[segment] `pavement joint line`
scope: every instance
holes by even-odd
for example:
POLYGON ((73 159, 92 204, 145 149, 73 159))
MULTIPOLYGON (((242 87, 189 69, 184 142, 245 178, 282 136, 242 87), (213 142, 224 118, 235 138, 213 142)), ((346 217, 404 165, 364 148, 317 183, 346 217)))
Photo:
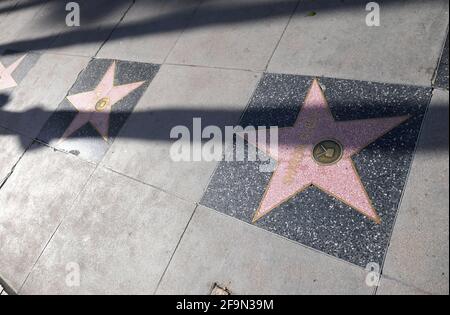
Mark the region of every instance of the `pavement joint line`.
POLYGON ((17 295, 17 294, 0 276, 0 296, 3 295, 17 295))
POLYGON ((28 273, 26 277, 18 290, 18 293, 20 293, 29 278, 35 267, 44 253, 47 248, 49 244, 53 239, 62 224, 67 217, 72 211, 71 211, 75 206, 79 200, 79 199, 82 194, 86 189, 98 167, 98 165, 96 165, 91 172, 89 176, 86 180, 83 186, 79 192, 77 194, 72 203, 67 209, 66 213, 64 214, 56 228, 46 243, 36 260, 33 264, 28 273))
POLYGON ((14 172, 17 166, 25 155, 29 148, 32 146, 33 142, 32 140, 30 143, 24 150, 16 162, 6 176, 0 183, 0 190, 2 189, 14 172))
MULTIPOLYGON (((52 49, 51 48, 56 41, 60 38, 63 32, 62 28, 57 34, 53 36, 53 38, 48 44, 46 49, 43 49, 43 51, 47 51, 48 49, 52 49)), ((44 8, 46 5, 48 4, 44 5, 44 8)))
MULTIPOLYGON (((209 69, 213 69, 229 71, 240 71, 253 73, 258 74, 275 74, 297 76, 305 76, 315 78, 327 78, 339 80, 344 80, 360 82, 373 83, 393 85, 409 87, 428 88, 435 88, 432 84, 428 85, 410 83, 397 81, 397 82, 370 80, 371 81, 352 78, 344 77, 338 77, 322 75, 307 74, 303 74, 284 72, 273 72, 266 70, 258 70, 243 68, 213 66, 194 64, 189 64, 166 62, 161 63, 157 63, 142 61, 144 63, 149 63, 162 66, 163 65, 175 66, 188 67, 209 69)), ((103 58, 89 55, 71 54, 53 51, 51 50, 46 50, 34 51, 30 50, 30 52, 39 52, 43 54, 52 55, 59 55, 64 56, 86 58, 92 60, 107 59, 109 58, 103 58)), ((112 59, 127 62, 135 62, 137 61, 122 59, 112 59)), ((83 68, 80 73, 84 70, 83 68)))
POLYGON ((46 54, 44 55, 66 56, 69 57, 88 58, 93 58, 92 56, 88 55, 74 54, 63 52, 53 50, 50 48, 47 50, 38 50, 34 51, 30 50, 30 52, 46 54))
POLYGON ((136 2, 136 0, 131 0, 131 2, 127 9, 124 12, 122 16, 119 20, 114 26, 106 38, 101 44, 95 54, 94 56, 95 58, 104 46, 109 40, 112 36, 113 34, 122 22, 126 16, 127 14, 135 4, 136 2))
MULTIPOLYGON (((403 286, 416 290, 428 295, 433 295, 432 293, 415 286, 405 282, 395 277, 389 276, 390 275, 381 274, 380 277, 380 284, 384 279, 387 280, 394 281, 402 285, 403 286)), ((376 287, 375 286, 376 291, 376 295, 380 286, 376 287)))
MULTIPOLYGON (((372 289, 371 296, 376 296, 377 294, 377 287, 376 286, 372 289)), ((381 279, 379 282, 380 285, 381 281, 381 279)))
POLYGON ((446 93, 449 93, 450 91, 444 88, 440 87, 436 87, 432 89, 434 90, 432 91, 438 91, 446 93))
POLYGON ((190 64, 174 63, 166 62, 161 65, 179 66, 190 67, 198 68, 213 69, 229 71, 238 71, 256 73, 265 73, 265 70, 255 70, 243 68, 226 67, 214 66, 202 65, 194 64, 190 64))
POLYGON ((157 292, 171 263, 177 251, 186 232, 194 216, 199 205, 196 205, 184 229, 170 258, 168 262, 154 291, 153 295, 156 295, 157 292))
MULTIPOLYGON (((240 116, 237 120, 237 124, 239 124, 242 120, 250 105, 252 100, 254 97, 257 91, 257 86, 255 86, 249 98, 248 99, 244 108, 240 115, 240 116)), ((205 194, 216 172, 218 168, 220 163, 217 163, 209 177, 207 183, 204 188, 202 196, 205 194)), ((264 72, 259 74, 260 76, 259 81, 260 79, 261 81, 265 74, 264 72)), ((226 154, 226 152, 224 152, 222 156, 224 158, 226 154)), ((224 149, 227 150, 226 146, 224 149)))
POLYGON ((435 69, 431 80, 431 85, 434 87, 436 84, 436 82, 440 65, 443 58, 444 57, 445 49, 447 38, 449 35, 449 26, 447 26, 447 29, 445 33, 444 41, 442 45, 440 50, 440 54, 438 59, 437 64, 434 69, 435 69))
MULTIPOLYGON (((282 240, 287 241, 293 244, 316 253, 322 255, 326 256, 334 260, 345 264, 349 266, 355 267, 360 270, 365 270, 365 268, 363 267, 342 259, 338 257, 331 255, 303 244, 295 241, 286 237, 267 230, 261 228, 248 222, 243 221, 235 217, 228 215, 217 210, 211 208, 200 203, 199 206, 200 206, 214 212, 243 224, 251 227, 257 230, 262 231, 282 240)), ((361 280, 364 281, 364 279, 361 280)))
POLYGON ((372 84, 380 84, 398 86, 408 87, 423 88, 427 88, 429 89, 434 87, 431 85, 417 84, 405 82, 395 81, 384 81, 370 80, 358 79, 356 78, 331 76, 320 74, 322 75, 312 74, 306 74, 302 73, 302 74, 297 73, 281 72, 273 71, 275 72, 264 71, 265 74, 275 74, 279 75, 298 76, 310 77, 319 79, 324 78, 349 81, 369 83, 372 84))
MULTIPOLYGON (((162 66, 163 65, 173 66, 188 67, 198 68, 211 69, 223 70, 228 71, 236 71, 249 72, 257 74, 266 73, 266 70, 255 70, 242 68, 224 67, 215 66, 199 65, 193 64, 171 63, 167 62, 159 63, 143 61, 137 61, 122 59, 118 59, 110 58, 116 60, 127 62, 133 62, 153 64, 162 66)), ((50 51, 36 51, 48 55, 53 55, 62 56, 75 57, 99 60, 110 59, 101 57, 88 55, 72 54, 61 52, 49 50, 50 51)), ((34 51, 29 51, 32 52, 34 51)))
MULTIPOLYGON (((284 72, 272 72, 267 70, 258 70, 243 68, 213 66, 194 64, 188 64, 167 62, 159 63, 148 62, 142 61, 145 63, 149 63, 162 66, 163 65, 176 66, 187 67, 222 70, 229 71, 238 71, 249 72, 257 74, 275 74, 297 76, 305 76, 314 78, 327 78, 339 80, 344 80, 360 82, 372 83, 385 84, 409 87, 427 88, 438 89, 449 91, 442 88, 432 86, 435 84, 426 85, 420 84, 416 84, 400 82, 379 81, 373 80, 365 80, 343 77, 335 77, 323 75, 303 74, 292 73, 284 72)), ((88 55, 71 54, 65 53, 49 50, 35 51, 48 55, 59 55, 64 56, 85 58, 90 60, 109 59, 105 58, 97 57, 97 55, 92 56, 88 55)), ((121 59, 114 59, 126 62, 137 62, 131 60, 121 59)), ((82 69, 78 75, 77 80, 78 80, 79 75, 86 69, 82 69)), ((66 97, 69 96, 67 92, 66 97)), ((35 52, 34 50, 29 52, 35 52)))
MULTIPOLYGON (((430 106, 432 99, 435 90, 446 91, 448 94, 448 90, 437 88, 432 87, 428 105, 424 114, 424 116, 418 136, 414 150, 406 179, 405 187, 409 184, 408 183, 414 162, 417 156, 418 147, 424 128, 426 122, 429 115, 430 110, 430 106)), ((380 272, 380 276, 397 282, 403 285, 417 290, 425 293, 432 294, 424 290, 403 282, 400 280, 389 276, 384 274, 384 265, 388 255, 394 231, 399 214, 400 211, 397 211, 397 212, 392 229, 389 240, 388 245, 381 268, 380 272)), ((400 210, 406 189, 404 189, 402 192, 399 203, 398 208, 400 210)), ((376 295, 378 290, 379 287, 376 287, 376 295)), ((382 278, 379 279, 382 281, 382 278)))
MULTIPOLYGON (((66 93, 63 100, 67 98, 68 97, 70 92, 73 88, 80 78, 81 75, 85 70, 87 66, 86 64, 86 67, 80 70, 77 75, 76 79, 75 79, 73 84, 70 87, 66 93)), ((90 60, 86 63, 89 64, 93 59, 93 57, 86 57, 90 60)), ((42 126, 41 130, 43 128, 42 126)))
POLYGON ((411 156, 412 157, 410 162, 406 176, 405 181, 404 187, 401 193, 400 199, 398 203, 397 210, 392 226, 387 244, 388 244, 384 252, 383 260, 380 269, 380 275, 383 275, 384 266, 388 255, 396 225, 401 209, 401 207, 407 187, 409 182, 412 169, 415 160, 419 145, 427 118, 429 114, 430 108, 431 103, 434 92, 434 88, 431 88, 431 92, 428 99, 426 109, 424 113, 419 132, 416 140, 414 149, 411 156))
POLYGON ((58 148, 56 148, 38 139, 34 139, 33 142, 49 149, 59 153, 65 154, 77 159, 80 161, 94 166, 98 164, 94 162, 87 159, 84 159, 76 155, 58 148))
MULTIPOLYGON (((31 141, 12 168, 10 173, 4 179, 0 179, 0 189, 4 186, 23 157, 34 143, 38 143, 59 152, 70 155, 95 166, 93 170, 80 191, 75 198, 73 203, 68 208, 69 210, 74 208, 76 203, 90 182, 94 173, 99 167, 158 190, 184 201, 195 204, 194 209, 187 223, 163 273, 157 285, 154 293, 156 294, 160 286, 186 232, 200 204, 184 198, 158 187, 127 175, 117 171, 102 164, 89 161, 65 151, 53 147, 37 139, 32 139, 28 137, 31 141)), ((418 150, 418 145, 422 135, 425 122, 429 114, 431 100, 434 90, 449 91, 445 89, 434 87, 436 73, 443 55, 441 51, 438 62, 431 80, 430 86, 424 85, 416 85, 397 83, 357 80, 345 78, 344 80, 350 80, 375 83, 431 88, 431 95, 426 109, 407 174, 405 188, 408 183, 413 164, 418 150)), ((172 63, 166 63, 166 61, 177 44, 179 39, 191 22, 187 22, 175 43, 163 61, 162 65, 182 66, 189 67, 217 69, 235 71, 244 71, 266 75, 268 67, 297 9, 300 4, 299 0, 296 5, 270 58, 264 70, 259 71, 247 69, 208 66, 202 65, 195 65, 172 63)), ((98 54, 106 43, 110 40, 113 34, 123 21, 129 11, 135 4, 137 0, 132 0, 130 5, 104 42, 100 46, 94 56, 85 56, 51 52, 44 49, 44 54, 64 55, 78 57, 85 57, 91 59, 97 59, 98 54)), ((387 254, 390 248, 390 244, 398 215, 398 211, 395 218, 387 248, 386 248, 380 274, 386 279, 395 281, 406 286, 427 293, 425 291, 383 274, 383 269, 387 254)), ((69 212, 67 212, 63 217, 43 249, 20 288, 20 291, 25 284, 39 260, 61 225, 69 212)), ((314 251, 320 254, 328 256, 359 268, 364 269, 360 266, 355 265, 339 258, 314 249, 274 233, 268 232, 280 238, 314 251)), ((243 222, 235 218, 208 207, 204 207, 228 217, 243 222)), ((398 207, 399 210, 402 203, 405 192, 404 188, 399 202, 398 207)), ((201 1, 193 12, 194 17, 204 1, 201 1)), ((209 179, 209 183, 218 166, 218 164, 209 179)), ((377 295, 378 287, 375 287, 374 294, 377 295)), ((76 82, 84 69, 79 72, 76 82)), ((250 97, 246 107, 247 108, 252 97, 250 97)), ((258 228, 257 226, 244 222, 249 225, 258 228)), ((241 115, 241 119, 245 112, 245 108, 241 115)), ((0 294, 2 282, 0 278, 0 294)), ((297 74, 289 73, 289 75, 299 75, 297 74)), ((203 190, 207 190, 207 184, 203 190)), ((252 95, 254 94, 256 89, 254 89, 252 95)), ((19 135, 21 133, 13 131, 19 135)), ((3 129, 12 131, 8 128, 3 129)), ((68 96, 69 92, 65 95, 68 96)))
MULTIPOLYGON (((271 72, 267 70, 256 70, 243 68, 225 67, 203 65, 193 64, 187 64, 167 62, 160 63, 144 62, 145 63, 151 63, 155 65, 164 65, 175 66, 188 67, 209 69, 213 69, 231 71, 238 71, 249 72, 257 74, 278 74, 282 75, 303 76, 314 77, 319 78, 329 78, 339 80, 345 80, 361 82, 374 83, 394 85, 399 85, 409 87, 433 88, 440 89, 448 91, 448 90, 433 86, 434 84, 427 85, 407 83, 399 82, 379 81, 373 80, 369 81, 365 80, 348 78, 344 77, 334 77, 322 75, 303 74, 283 72, 271 72)), ((50 50, 45 50, 35 51, 43 54, 50 55, 56 55, 73 57, 86 58, 91 60, 96 59, 107 59, 109 58, 104 58, 88 55, 72 54, 55 51, 50 50)), ((120 59, 120 61, 129 62, 137 62, 132 60, 120 59)), ((83 68, 80 73, 84 70, 83 68)))
POLYGON ((323 75, 304 74, 281 72, 272 72, 265 70, 255 70, 242 68, 224 67, 212 66, 191 64, 169 63, 163 63, 162 65, 179 66, 199 68, 212 69, 231 71, 240 71, 266 75, 267 74, 283 75, 296 76, 302 76, 321 79, 322 78, 360 82, 375 84, 379 84, 399 86, 409 87, 424 88, 432 89, 435 88, 431 85, 425 85, 399 82, 379 81, 373 80, 367 81, 369 80, 354 79, 346 77, 335 77, 323 75))
POLYGON ((190 200, 172 192, 166 190, 162 188, 152 184, 130 176, 113 169, 112 168, 100 163, 98 165, 103 169, 122 176, 126 178, 144 185, 150 187, 159 191, 167 194, 180 200, 191 204, 198 205, 200 204, 196 201, 190 200))
POLYGON ((187 28, 190 24, 197 13, 202 4, 206 2, 203 0, 201 0, 198 4, 196 8, 194 9, 192 13, 187 20, 184 26, 183 25, 183 29, 177 37, 177 38, 167 54, 166 55, 164 59, 162 64, 166 64, 166 62, 167 60, 178 43, 180 39, 185 32, 187 28))
POLYGON ((280 37, 275 46, 275 47, 272 52, 267 63, 266 64, 265 70, 266 72, 276 52, 277 51, 282 40, 283 39, 288 27, 289 26, 291 22, 293 17, 297 11, 300 5, 301 0, 298 0, 284 28, 280 37))

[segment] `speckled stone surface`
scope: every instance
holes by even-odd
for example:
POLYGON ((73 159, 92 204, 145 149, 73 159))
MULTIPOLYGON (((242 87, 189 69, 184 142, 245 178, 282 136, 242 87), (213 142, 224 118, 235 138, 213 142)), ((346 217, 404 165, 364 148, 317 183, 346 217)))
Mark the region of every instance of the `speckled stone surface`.
MULTIPOLYGON (((315 187, 311 187, 288 200, 255 223, 255 225, 305 245, 363 267, 372 261, 382 265, 393 227, 397 210, 406 180, 423 117, 431 96, 431 89, 426 88, 324 78, 319 78, 320 83, 334 118, 339 121, 411 115, 410 119, 374 142, 353 157, 353 161, 369 196, 382 221, 381 224, 376 224, 353 209, 315 187)), ((250 223, 261 201, 272 174, 261 172, 259 167, 262 162, 224 162, 219 164, 202 199, 201 204, 250 223)), ((293 126, 313 79, 309 77, 288 75, 266 74, 260 83, 241 121, 241 125, 270 126, 286 127, 293 126)))
POLYGON ((438 67, 435 80, 435 87, 447 89, 448 91, 449 87, 449 38, 447 34, 447 39, 443 50, 442 55, 439 66, 438 67))
MULTIPOLYGON (((17 66, 11 74, 11 76, 17 85, 21 82, 37 62, 40 56, 40 53, 28 52, 19 52, 7 50, 0 55, 0 63, 6 70, 10 66, 17 62, 18 64, 17 66)), ((15 87, 11 87, 7 89, 0 89, 0 93, 7 93, 15 87)))
POLYGON ((158 71, 159 65, 141 63, 109 60, 110 59, 95 59, 90 62, 85 70, 81 73, 65 99, 61 102, 56 111, 48 121, 39 134, 38 139, 56 148, 76 155, 93 162, 99 162, 102 158, 116 137, 141 97, 158 71), (109 70, 115 68, 114 81, 114 87, 144 81, 142 85, 127 92, 125 96, 116 103, 112 105, 110 113, 106 111, 100 113, 100 118, 110 125, 105 139, 90 121, 74 132, 63 138, 66 132, 79 113, 78 109, 69 101, 69 98, 75 95, 95 90, 109 70))

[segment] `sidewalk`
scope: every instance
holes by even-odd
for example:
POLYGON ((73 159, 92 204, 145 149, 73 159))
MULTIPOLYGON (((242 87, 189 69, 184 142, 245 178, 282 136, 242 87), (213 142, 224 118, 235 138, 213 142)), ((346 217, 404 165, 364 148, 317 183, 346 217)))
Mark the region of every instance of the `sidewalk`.
MULTIPOLYGON (((366 1, 314 0, 169 0, 81 0, 81 27, 67 27, 65 1, 37 0, 9 0, 0 2, 0 232, 0 281, 15 294, 210 294, 215 284, 234 294, 449 294, 449 281, 448 28, 449 6, 445 0, 380 1, 380 26, 366 26, 366 1), (247 139, 245 153, 256 148, 263 159, 238 161, 173 161, 172 127, 185 126, 190 134, 195 134, 194 118, 201 118, 202 127, 212 126, 224 133, 226 126, 279 126, 278 155, 247 139), (379 285, 370 279, 371 270, 380 275, 379 285), (260 171, 269 164, 275 166, 271 172, 260 171)), ((226 154, 236 153, 237 147, 227 147, 226 154)), ((207 142, 192 141, 193 146, 207 142)))

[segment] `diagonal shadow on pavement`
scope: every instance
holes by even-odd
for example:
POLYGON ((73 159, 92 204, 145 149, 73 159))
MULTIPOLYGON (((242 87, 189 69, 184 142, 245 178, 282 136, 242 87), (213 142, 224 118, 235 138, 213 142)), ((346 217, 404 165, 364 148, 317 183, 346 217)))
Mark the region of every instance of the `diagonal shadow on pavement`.
MULTIPOLYGON (((166 110, 134 111, 132 113, 116 112, 113 111, 110 115, 110 121, 119 120, 123 121, 125 115, 127 119, 131 113, 135 128, 128 128, 112 136, 112 138, 123 138, 153 141, 163 141, 172 142, 177 140, 170 138, 170 132, 174 126, 187 126, 192 136, 193 132, 193 118, 202 118, 202 127, 211 126, 217 126, 221 129, 223 134, 225 134, 225 128, 224 121, 229 121, 229 117, 235 117, 243 114, 243 113, 225 109, 210 110, 197 108, 193 108, 187 109, 180 106, 179 107, 166 110)), ((66 121, 68 117, 74 117, 79 113, 75 110, 71 111, 62 111, 50 112, 45 110, 39 106, 24 112, 13 112, 1 109, 9 99, 8 95, 0 94, 0 116, 3 121, 17 121, 21 120, 32 121, 34 117, 48 117, 56 115, 66 121)), ((242 122, 244 128, 250 124, 245 122, 245 117, 279 117, 287 110, 274 104, 268 108, 260 109, 248 108, 245 113, 242 122)), ((448 141, 442 142, 432 142, 422 144, 421 150, 435 150, 448 151, 448 141)), ((434 116, 441 117, 449 117, 449 110, 447 104, 441 104, 433 109, 434 116)), ((10 129, 6 129, 0 128, 0 137, 3 135, 17 135, 22 141, 23 146, 27 148, 28 139, 22 135, 10 129)), ((376 114, 376 109, 379 104, 374 102, 366 104, 372 108, 368 111, 376 114)), ((55 134, 45 141, 59 139, 65 130, 61 130, 60 134, 55 134)), ((76 133, 70 137, 89 137, 84 133, 76 133)), ((381 142, 381 149, 388 151, 392 149, 390 146, 384 146, 381 142)), ((448 134, 448 122, 447 125, 447 130, 437 130, 436 132, 448 134)), ((371 114, 371 118, 385 117, 381 112, 379 117, 371 114)), ((406 105, 403 110, 406 114, 409 110, 406 105)), ((288 123, 287 125, 280 125, 277 127, 290 127, 288 123)), ((423 119, 417 116, 410 119, 423 119)), ((101 138, 100 133, 97 137, 101 138)), ((407 120, 404 124, 408 124, 407 120)), ((294 145, 298 145, 297 141, 294 145)))
MULTIPOLYGON (((133 22, 120 24, 121 32, 111 40, 118 40, 124 38, 167 33, 184 29, 193 29, 228 24, 242 24, 260 20, 291 15, 296 4, 300 3, 300 13, 301 11, 301 0, 291 0, 257 1, 237 4, 220 2, 216 5, 216 0, 201 1, 208 4, 196 13, 195 18, 188 23, 182 22, 191 11, 184 6, 169 3, 174 8, 169 13, 152 16, 133 22)), ((0 45, 0 50, 13 49, 39 50, 46 49, 50 42, 53 49, 80 43, 101 42, 105 41, 104 30, 109 29, 114 30, 118 25, 114 24, 100 27, 96 25, 72 29, 55 34, 14 41, 0 45)), ((80 2, 84 20, 87 24, 94 21, 99 22, 118 10, 123 9, 123 0, 100 0, 96 1, 80 2)), ((49 25, 65 20, 65 2, 53 0, 36 0, 32 1, 24 1, 0 8, 0 14, 18 11, 48 3, 45 10, 50 10, 50 14, 45 22, 49 25)), ((360 7, 363 11, 368 1, 364 0, 351 0, 347 1, 322 1, 317 4, 317 8, 324 12, 330 12, 349 9, 355 7, 360 7)), ((404 5, 402 0, 382 0, 378 2, 382 5, 404 5)), ((141 3, 148 3, 150 13, 154 3, 165 2, 162 0, 141 0, 141 3)), ((195 3, 195 0, 185 0, 183 4, 195 3)), ((409 3, 422 0, 410 0, 409 3)), ((305 11, 305 18, 310 13, 305 11)), ((130 0, 130 5, 135 2, 130 0)), ((431 2, 438 0, 427 0, 431 2)))

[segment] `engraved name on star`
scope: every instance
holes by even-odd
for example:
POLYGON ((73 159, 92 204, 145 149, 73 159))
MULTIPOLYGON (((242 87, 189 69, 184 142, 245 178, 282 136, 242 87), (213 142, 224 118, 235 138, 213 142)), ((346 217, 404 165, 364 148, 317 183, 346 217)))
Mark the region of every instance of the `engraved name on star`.
POLYGON ((2 90, 15 87, 18 85, 17 83, 12 76, 12 74, 18 67, 22 62, 25 59, 26 55, 24 55, 13 63, 10 66, 6 67, 0 62, 0 90, 2 90))
POLYGON ((317 80, 314 80, 295 123, 293 127, 279 129, 278 152, 270 152, 268 144, 262 143, 255 143, 256 135, 250 135, 247 140, 276 161, 277 165, 253 219, 254 223, 291 198, 309 187, 314 186, 334 197, 377 223, 381 221, 368 195, 352 160, 353 156, 373 142, 407 120, 410 116, 368 119, 348 121, 336 121, 331 113, 324 94, 317 80))
POLYGON ((111 65, 98 85, 93 91, 85 92, 68 96, 67 99, 78 111, 77 115, 66 130, 61 138, 59 142, 62 142, 86 124, 89 123, 94 127, 105 141, 108 141, 109 125, 110 117, 112 106, 145 83, 145 81, 136 82, 122 85, 114 86, 115 73, 116 67, 115 60, 111 65))

